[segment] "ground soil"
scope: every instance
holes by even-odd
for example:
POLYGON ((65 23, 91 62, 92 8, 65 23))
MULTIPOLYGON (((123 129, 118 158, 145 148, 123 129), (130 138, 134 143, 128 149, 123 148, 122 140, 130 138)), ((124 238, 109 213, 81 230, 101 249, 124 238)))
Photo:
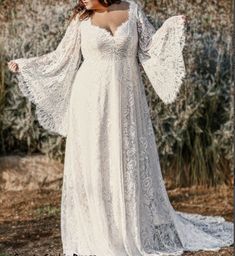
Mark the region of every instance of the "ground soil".
MULTIPOLYGON (((12 255, 27 256, 57 256, 62 255, 62 249, 60 231, 60 215, 61 191, 36 190, 38 191, 0 192, 0 256, 8 256, 12 255)), ((187 188, 175 188, 167 189, 171 203, 176 210, 187 212, 198 213, 206 215, 218 215, 223 216, 226 220, 233 221, 233 184, 226 186, 220 186, 216 189, 212 188, 195 187, 187 188)), ((232 246, 224 248, 216 252, 185 252, 183 256, 188 256, 192 255, 199 256, 226 256, 233 255, 234 251, 232 246)))

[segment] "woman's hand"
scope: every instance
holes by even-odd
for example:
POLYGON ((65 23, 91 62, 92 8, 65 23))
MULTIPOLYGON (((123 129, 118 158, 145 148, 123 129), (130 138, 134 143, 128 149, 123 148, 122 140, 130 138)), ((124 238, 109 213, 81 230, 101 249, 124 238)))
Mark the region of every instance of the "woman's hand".
POLYGON ((182 15, 182 18, 184 23, 188 23, 188 16, 184 15, 182 15))
POLYGON ((14 72, 18 72, 19 71, 19 67, 18 64, 12 61, 10 61, 6 64, 8 64, 8 69, 9 67, 10 71, 14 72))

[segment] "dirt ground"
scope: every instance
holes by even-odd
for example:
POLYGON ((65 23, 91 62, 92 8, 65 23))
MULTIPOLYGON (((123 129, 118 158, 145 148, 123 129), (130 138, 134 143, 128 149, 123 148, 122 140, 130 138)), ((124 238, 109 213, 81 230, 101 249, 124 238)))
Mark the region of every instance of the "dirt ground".
MULTIPOLYGON (((22 256, 62 256, 62 247, 60 233, 60 215, 61 191, 55 191, 40 190, 36 191, 1 192, 0 197, 0 256, 6 256, 15 255, 22 256)), ((198 213, 206 215, 218 215, 223 216, 226 220, 233 221, 233 184, 226 186, 220 186, 216 189, 198 187, 167 189, 170 200, 175 209, 186 212, 198 213)), ((183 256, 188 256, 192 255, 199 256, 226 256, 233 255, 234 251, 232 246, 223 248, 216 252, 185 252, 183 256)))

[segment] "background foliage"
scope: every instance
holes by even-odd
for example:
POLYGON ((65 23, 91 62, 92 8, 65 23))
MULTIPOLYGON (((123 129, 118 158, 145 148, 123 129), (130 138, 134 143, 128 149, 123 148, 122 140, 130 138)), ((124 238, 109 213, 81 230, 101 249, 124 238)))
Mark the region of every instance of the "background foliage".
MULTIPOLYGON (((189 16, 189 24, 186 35, 186 44, 184 53, 187 76, 176 101, 169 105, 164 105, 155 93, 142 69, 146 92, 156 137, 163 174, 172 176, 176 185, 185 186, 196 184, 214 185, 227 182, 233 170, 233 119, 232 62, 232 1, 171 0, 167 1, 140 1, 150 21, 157 29, 169 16, 183 14, 189 16)), ((40 152, 63 162, 64 157, 65 139, 59 136, 52 136, 40 126, 35 115, 35 106, 23 97, 17 85, 15 76, 7 70, 6 62, 16 58, 37 56, 52 51, 57 46, 63 35, 67 26, 67 19, 74 2, 58 0, 20 0, 16 1, 0 0, 0 7, 0 145, 0 155, 19 154, 29 154, 40 152)))

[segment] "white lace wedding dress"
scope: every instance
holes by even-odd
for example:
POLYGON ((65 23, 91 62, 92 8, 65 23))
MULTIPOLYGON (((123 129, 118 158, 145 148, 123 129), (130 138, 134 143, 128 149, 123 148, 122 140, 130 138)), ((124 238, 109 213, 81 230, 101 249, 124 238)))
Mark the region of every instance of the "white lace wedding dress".
POLYGON ((138 63, 139 60, 156 92, 165 104, 174 102, 185 74, 185 69, 182 51, 185 43, 184 22, 181 15, 169 17, 157 31, 146 17, 139 3, 129 0, 124 0, 129 3, 128 20, 120 25, 113 35, 107 30, 91 23, 90 19, 81 21, 77 18, 70 23, 62 40, 56 50, 47 54, 31 58, 22 58, 14 60, 19 66, 18 81, 23 94, 36 104, 36 114, 41 125, 51 132, 67 137, 64 167, 61 213, 61 230, 64 255, 131 256, 180 255, 186 250, 192 251, 203 250, 217 250, 221 247, 233 244, 233 224, 220 217, 205 216, 175 211, 169 201, 161 172, 155 138, 138 63))

